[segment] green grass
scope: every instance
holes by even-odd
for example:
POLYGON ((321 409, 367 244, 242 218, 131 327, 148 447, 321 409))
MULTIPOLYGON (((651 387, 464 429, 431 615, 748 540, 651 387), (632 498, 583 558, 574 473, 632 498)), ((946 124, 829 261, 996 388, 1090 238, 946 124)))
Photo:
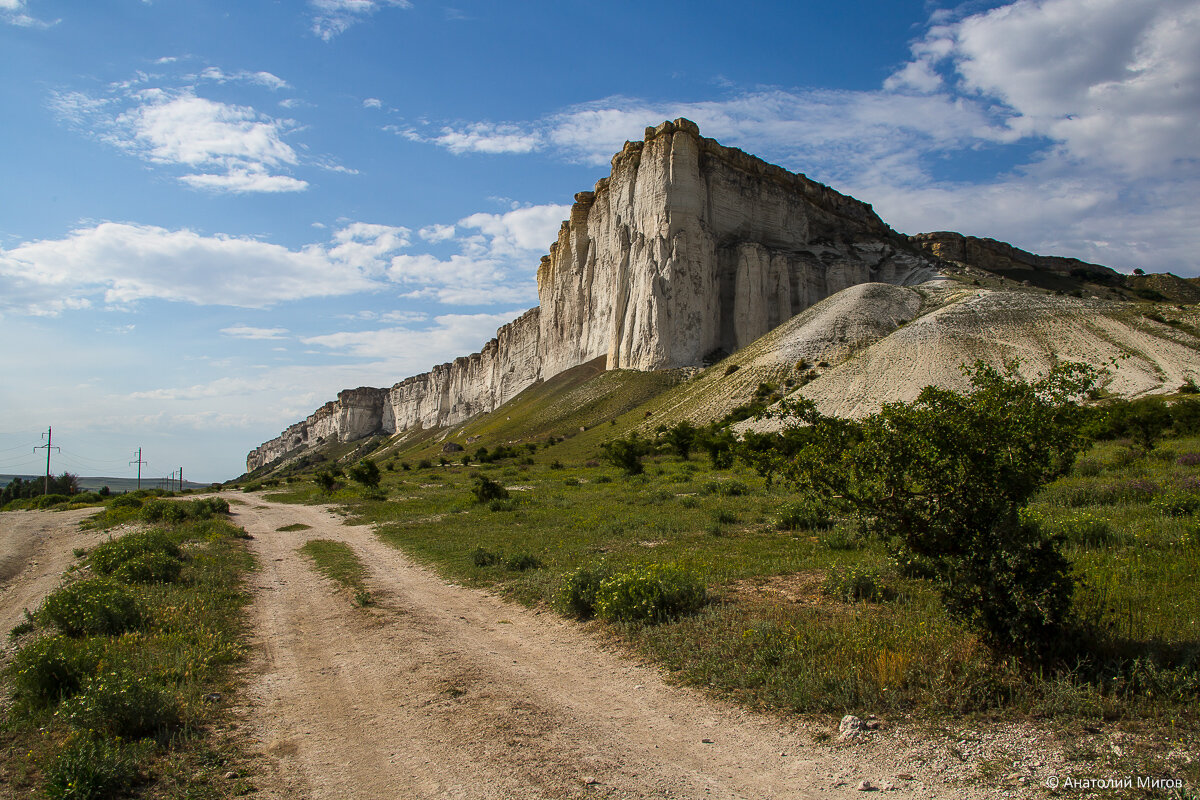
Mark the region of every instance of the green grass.
POLYGON ((287 525, 278 528, 277 531, 282 532, 293 532, 310 529, 311 526, 301 523, 295 523, 287 525))
POLYGON ((243 609, 249 599, 241 580, 254 563, 241 542, 244 532, 219 518, 161 527, 161 535, 182 552, 182 569, 168 581, 119 583, 119 568, 109 577, 137 602, 141 621, 136 630, 106 634, 58 630, 61 622, 52 614, 34 613, 35 622, 14 639, 19 649, 2 679, 10 710, 0 728, 0 767, 13 790, 26 796, 42 791, 51 797, 111 796, 130 788, 137 797, 216 797, 215 786, 225 791, 234 787, 220 776, 244 759, 214 731, 226 716, 226 704, 213 701, 237 690, 234 668, 245 656, 243 609), (213 752, 221 752, 219 764, 214 763, 213 752))
POLYGON ((354 592, 355 603, 364 607, 372 602, 365 582, 366 570, 361 560, 349 545, 331 540, 315 539, 307 542, 297 550, 312 560, 318 572, 354 592))

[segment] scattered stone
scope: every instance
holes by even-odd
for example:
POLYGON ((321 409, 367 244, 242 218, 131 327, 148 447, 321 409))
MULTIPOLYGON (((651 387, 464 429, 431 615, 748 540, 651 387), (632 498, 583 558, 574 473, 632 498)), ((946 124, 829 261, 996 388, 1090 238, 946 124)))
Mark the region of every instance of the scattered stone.
POLYGON ((859 791, 876 791, 879 789, 870 781, 865 779, 860 781, 856 788, 859 791))
POLYGON ((704 738, 703 740, 702 738, 702 743, 711 744, 715 743, 714 742, 713 740, 708 738, 704 738))
POLYGON ((591 776, 583 776, 582 781, 583 785, 587 786, 598 785, 599 781, 595 777, 591 776))
POLYGON ((239 777, 237 772, 233 771, 227 771, 223 777, 228 780, 233 780, 239 777))
POLYGON ((845 741, 860 738, 867 732, 866 722, 858 717, 851 715, 846 715, 842 719, 839 725, 839 729, 838 740, 845 741))
POLYGON ((461 452, 465 449, 457 443, 453 442, 446 442, 442 448, 442 453, 452 453, 461 452))
POLYGON ((210 703, 214 703, 219 702, 222 698, 221 693, 217 692, 212 692, 204 696, 204 701, 210 703))

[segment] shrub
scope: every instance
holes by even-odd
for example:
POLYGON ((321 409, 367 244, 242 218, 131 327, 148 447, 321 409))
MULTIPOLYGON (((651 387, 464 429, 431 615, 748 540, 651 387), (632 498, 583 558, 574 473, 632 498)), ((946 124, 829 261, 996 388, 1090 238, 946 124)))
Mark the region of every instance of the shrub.
POLYGON ((708 481, 700 487, 701 494, 708 495, 717 495, 731 497, 744 495, 748 493, 748 487, 740 480, 733 479, 721 481, 719 480, 708 481))
POLYGON ((137 779, 139 771, 139 748, 116 741, 108 740, 89 733, 82 733, 70 739, 45 771, 45 794, 51 800, 99 800, 123 794, 137 779))
POLYGON ((827 530, 833 527, 833 520, 828 510, 819 503, 809 500, 800 502, 785 504, 780 511, 780 515, 777 525, 780 530, 827 530))
POLYGON ((108 503, 109 507, 114 509, 119 508, 141 508, 143 502, 143 498, 135 494, 123 494, 114 498, 108 503))
POLYGON ((62 632, 70 636, 103 635, 114 635, 141 626, 143 615, 139 604, 126 587, 112 580, 97 577, 75 582, 59 589, 48 596, 39 610, 39 615, 55 624, 62 632))
POLYGON ((47 509, 59 504, 69 502, 71 498, 63 494, 46 494, 36 498, 33 506, 38 509, 47 509))
POLYGON ((559 606, 568 613, 581 619, 591 619, 595 614, 595 605, 601 583, 609 576, 608 570, 598 567, 581 567, 567 575, 556 597, 559 606))
POLYGON ((855 566, 853 567, 836 567, 827 573, 822 589, 825 595, 847 602, 864 601, 879 601, 886 597, 878 571, 855 566))
POLYGON ((476 475, 474 478, 474 485, 472 488, 472 492, 478 502, 482 503, 494 500, 501 500, 509 498, 509 493, 507 489, 497 482, 484 475, 476 475))
POLYGON ((504 564, 507 569, 515 571, 524 571, 532 569, 537 569, 542 567, 542 562, 535 556, 530 553, 516 553, 506 558, 504 564))
POLYGON ((603 458, 621 469, 628 475, 637 475, 643 472, 642 458, 650 452, 650 443, 642 439, 634 431, 628 438, 614 439, 601 445, 601 454, 603 458))
POLYGON ((181 556, 179 548, 166 533, 158 530, 152 530, 128 534, 119 538, 106 541, 95 548, 90 557, 90 563, 96 572, 103 575, 111 574, 123 564, 136 558, 151 554, 163 555, 176 560, 181 556))
POLYGON ((652 564, 623 572, 605 579, 599 586, 594 606, 596 615, 610 621, 658 623, 697 611, 707 600, 706 588, 695 575, 677 566, 652 564))
POLYGON ((421 459, 416 466, 417 469, 432 469, 432 462, 428 459, 421 459))
POLYGON ((1153 501, 1153 506, 1162 513, 1167 516, 1177 517, 1190 515, 1200 510, 1200 495, 1193 492, 1174 490, 1156 496, 1153 501))
POLYGON ((1083 477, 1094 477, 1100 474, 1103 468, 1101 463, 1094 459, 1084 459, 1082 458, 1077 460, 1072 471, 1076 475, 1083 477))
POLYGON ((177 700, 145 676, 138 676, 126 670, 101 672, 85 679, 76 694, 64 702, 62 712, 72 726, 79 729, 101 731, 111 735, 126 738, 140 738, 178 725, 180 721, 180 709, 177 700))
POLYGON ((115 579, 128 583, 171 583, 178 579, 183 567, 182 561, 163 552, 152 552, 141 554, 124 562, 111 573, 115 579))
POLYGON ((1178 456, 1176 463, 1181 466, 1195 466, 1200 465, 1200 453, 1186 453, 1178 456))
POLYGON ((379 467, 373 460, 363 458, 348 469, 347 473, 349 477, 367 488, 373 488, 379 485, 381 478, 381 473, 379 467))
POLYGON ((140 515, 143 520, 153 523, 163 522, 168 523, 179 523, 185 521, 188 516, 187 509, 180 503, 156 498, 148 502, 142 507, 140 515))
POLYGON ((492 566, 500 563, 503 556, 502 553, 490 551, 482 547, 478 547, 471 552, 471 559, 473 564, 478 567, 483 567, 492 566))
POLYGON ((853 551, 863 549, 866 545, 865 539, 855 527, 837 526, 823 533, 819 537, 820 544, 827 549, 835 551, 853 551))
POLYGON ((22 648, 13 659, 11 670, 14 686, 19 696, 35 706, 50 704, 75 693, 88 675, 94 673, 100 661, 99 647, 95 643, 61 636, 43 637, 22 648))

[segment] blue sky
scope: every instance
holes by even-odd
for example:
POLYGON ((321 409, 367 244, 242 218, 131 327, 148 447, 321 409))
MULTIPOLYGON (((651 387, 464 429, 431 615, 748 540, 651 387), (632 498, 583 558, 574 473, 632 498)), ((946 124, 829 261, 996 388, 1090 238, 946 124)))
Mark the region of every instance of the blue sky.
POLYGON ((1136 267, 1193 276, 1200 272, 1200 0, 1028 0, 956 4, 902 0, 683 2, 324 0, 209 2, 202 0, 0 0, 0 333, 7 345, 0 394, 0 472, 39 472, 39 432, 55 428, 55 470, 124 476, 139 445, 154 476, 182 468, 189 479, 222 480, 241 473, 246 452, 350 386, 384 386, 480 347, 499 325, 536 303, 535 271, 575 193, 607 174, 610 155, 649 125, 683 115, 699 122, 703 133, 815 178, 874 205, 884 220, 905 233, 947 229, 997 238, 1037 252, 1075 256, 1128 271, 1136 267))

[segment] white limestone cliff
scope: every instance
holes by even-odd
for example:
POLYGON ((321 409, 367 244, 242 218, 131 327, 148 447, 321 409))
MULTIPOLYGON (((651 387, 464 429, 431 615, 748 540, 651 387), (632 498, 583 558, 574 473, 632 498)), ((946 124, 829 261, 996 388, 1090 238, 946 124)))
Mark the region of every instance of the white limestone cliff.
POLYGON ((917 283, 936 275, 936 261, 883 223, 869 206, 799 175, 703 137, 694 123, 682 119, 646 129, 644 142, 628 142, 612 160, 612 172, 590 191, 577 194, 570 215, 538 268, 539 306, 503 328, 481 351, 383 389, 352 389, 247 455, 248 472, 301 448, 332 439, 346 441, 413 428, 451 425, 497 407, 534 383, 604 355, 609 369, 654 370, 700 364, 722 352, 733 353, 825 297, 855 284, 870 282, 917 283))

